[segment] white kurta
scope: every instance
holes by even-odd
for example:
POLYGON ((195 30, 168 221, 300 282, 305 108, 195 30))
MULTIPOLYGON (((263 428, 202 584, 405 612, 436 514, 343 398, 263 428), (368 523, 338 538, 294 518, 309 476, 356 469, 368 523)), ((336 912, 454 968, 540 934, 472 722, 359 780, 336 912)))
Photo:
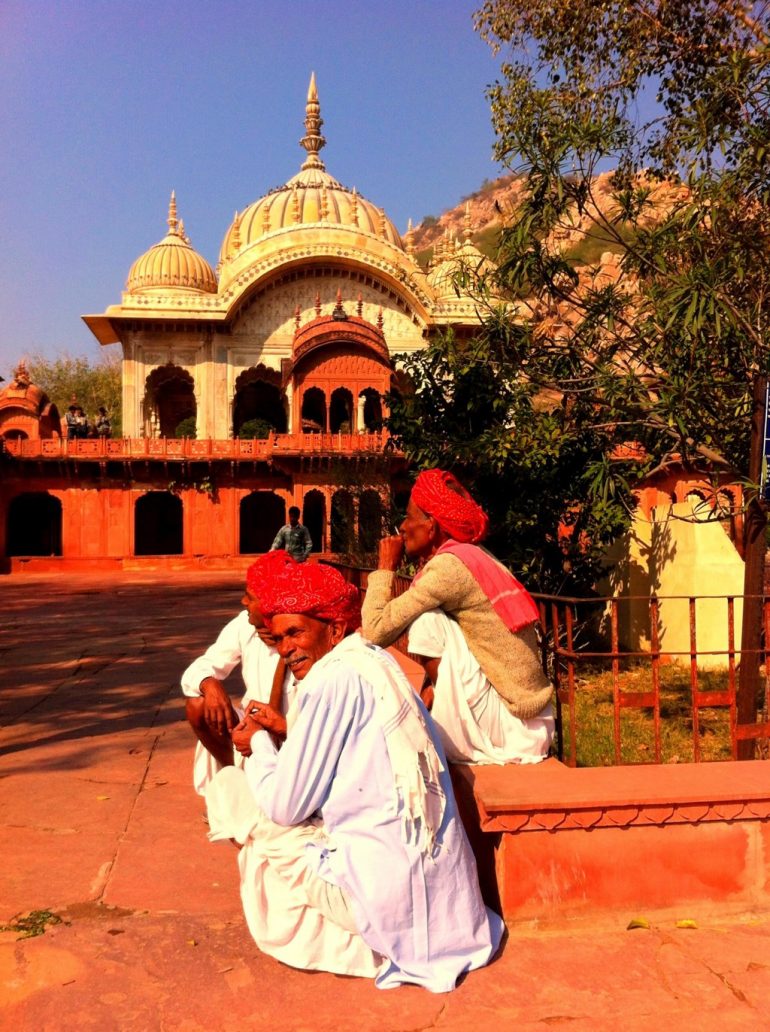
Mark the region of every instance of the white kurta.
MULTIPOLYGON (((209 676, 224 681, 240 663, 245 692, 241 705, 247 700, 269 702, 274 674, 279 658, 276 650, 262 642, 248 618, 248 612, 244 609, 224 627, 214 643, 184 671, 181 680, 182 692, 189 697, 201 696, 200 684, 209 676)), ((197 793, 203 796, 207 784, 221 766, 199 742, 195 751, 193 767, 193 783, 197 793)), ((286 713, 296 692, 293 679, 287 673, 282 700, 282 712, 286 713)), ((242 756, 234 750, 235 765, 242 766, 242 756)))
MULTIPOLYGON (((299 825, 315 815, 321 816, 328 839, 305 844, 306 863, 319 878, 343 890, 350 903, 355 924, 368 948, 386 958, 375 980, 381 989, 414 982, 436 993, 452 990, 461 973, 485 965, 496 952, 503 930, 501 918, 486 909, 480 897, 475 862, 457 812, 443 751, 427 711, 421 710, 444 768, 439 781, 447 802, 432 857, 404 841, 385 736, 377 718, 375 687, 362 678, 344 659, 349 648, 371 649, 403 679, 405 693, 412 690, 397 665, 387 654, 353 634, 324 659, 323 675, 300 684, 288 738, 279 753, 266 733, 257 731, 252 740, 253 755, 246 761, 246 775, 260 809, 271 821, 284 826, 299 825)), ((303 967, 302 956, 288 962, 303 967)))
POLYGON ((555 724, 553 710, 550 703, 534 718, 523 720, 514 716, 482 672, 457 622, 440 610, 432 610, 417 617, 409 628, 408 651, 414 655, 440 659, 431 715, 436 723, 448 758, 451 762, 475 764, 537 763, 546 757, 553 738, 555 724))

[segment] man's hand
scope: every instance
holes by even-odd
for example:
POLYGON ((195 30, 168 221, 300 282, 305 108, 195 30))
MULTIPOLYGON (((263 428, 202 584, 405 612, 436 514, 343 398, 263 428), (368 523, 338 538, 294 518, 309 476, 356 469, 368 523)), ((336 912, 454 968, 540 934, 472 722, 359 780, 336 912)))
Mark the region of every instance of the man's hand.
POLYGON ((253 719, 259 727, 261 727, 282 739, 286 738, 287 730, 287 725, 284 716, 277 710, 270 705, 265 703, 255 703, 250 705, 249 709, 247 712, 249 717, 253 719))
POLYGON ((206 724, 222 735, 231 733, 236 723, 236 718, 231 701, 221 682, 211 676, 201 682, 200 688, 204 701, 203 713, 206 724))
POLYGON ((393 535, 381 539, 379 543, 379 556, 378 569, 395 572, 401 564, 404 552, 404 542, 400 535, 393 535))
POLYGON ((240 754, 246 757, 250 756, 252 752, 251 747, 251 739, 256 730, 259 730, 259 726, 253 718, 245 715, 238 725, 233 729, 232 736, 233 745, 240 754))

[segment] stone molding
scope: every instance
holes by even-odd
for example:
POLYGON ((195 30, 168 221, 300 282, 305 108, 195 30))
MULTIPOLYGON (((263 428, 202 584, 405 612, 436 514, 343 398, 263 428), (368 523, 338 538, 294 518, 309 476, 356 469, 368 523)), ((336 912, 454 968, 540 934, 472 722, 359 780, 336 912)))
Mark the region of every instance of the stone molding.
POLYGON ((659 826, 685 824, 695 825, 714 821, 726 823, 770 819, 770 793, 768 799, 739 802, 729 801, 717 801, 706 804, 671 804, 616 807, 609 806, 580 809, 548 809, 488 814, 481 805, 479 810, 482 831, 512 833, 538 831, 562 831, 612 827, 619 828, 638 826, 659 826))

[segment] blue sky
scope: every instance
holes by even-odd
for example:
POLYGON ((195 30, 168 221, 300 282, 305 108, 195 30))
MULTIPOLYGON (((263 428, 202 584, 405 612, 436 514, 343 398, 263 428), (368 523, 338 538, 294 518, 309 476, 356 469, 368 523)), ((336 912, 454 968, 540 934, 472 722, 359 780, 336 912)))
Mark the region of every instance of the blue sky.
POLYGON ((498 77, 498 60, 472 30, 473 0, 390 0, 382 4, 351 0, 186 0, 2 0, 0 7, 0 131, 4 152, 0 169, 0 373, 7 378, 19 357, 35 352, 98 355, 98 346, 79 317, 117 303, 131 262, 165 234, 169 193, 173 187, 191 244, 215 265, 222 239, 234 213, 297 172, 305 153, 299 148, 309 74, 315 69, 327 146, 321 154, 333 176, 382 206, 403 232, 408 218, 438 213, 500 172, 491 157, 493 137, 485 88, 498 77))

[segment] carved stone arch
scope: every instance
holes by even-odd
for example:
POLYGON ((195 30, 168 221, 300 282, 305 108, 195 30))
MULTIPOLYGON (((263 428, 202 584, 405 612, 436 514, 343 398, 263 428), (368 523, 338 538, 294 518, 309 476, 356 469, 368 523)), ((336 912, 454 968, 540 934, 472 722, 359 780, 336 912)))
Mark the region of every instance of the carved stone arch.
POLYGON ((361 549, 364 553, 372 554, 377 551, 379 541, 382 536, 384 513, 382 499, 379 492, 373 488, 362 491, 359 501, 359 541, 361 549))
POLYGON ((62 556, 62 505, 61 500, 45 491, 23 492, 13 498, 8 509, 7 522, 7 541, 6 552, 8 556, 62 556))
POLYGON ((167 491, 149 491, 137 498, 134 509, 134 555, 178 555, 183 553, 183 504, 181 498, 171 494, 167 491))
MULTIPOLYGON (((194 378, 188 371, 170 362, 163 366, 153 369, 147 377, 145 383, 144 411, 145 415, 145 432, 146 436, 175 437, 181 424, 186 423, 192 427, 197 417, 197 407, 194 378)), ((194 436, 194 428, 192 432, 185 436, 194 436)))
POLYGON ((263 437, 271 430, 281 433, 287 432, 286 398, 281 386, 281 373, 261 364, 243 371, 236 379, 233 401, 233 436, 263 437))
POLYGON ((302 518, 302 523, 308 530, 311 536, 313 552, 321 552, 325 550, 324 546, 326 526, 326 501, 324 493, 316 488, 306 492, 303 499, 302 518))

